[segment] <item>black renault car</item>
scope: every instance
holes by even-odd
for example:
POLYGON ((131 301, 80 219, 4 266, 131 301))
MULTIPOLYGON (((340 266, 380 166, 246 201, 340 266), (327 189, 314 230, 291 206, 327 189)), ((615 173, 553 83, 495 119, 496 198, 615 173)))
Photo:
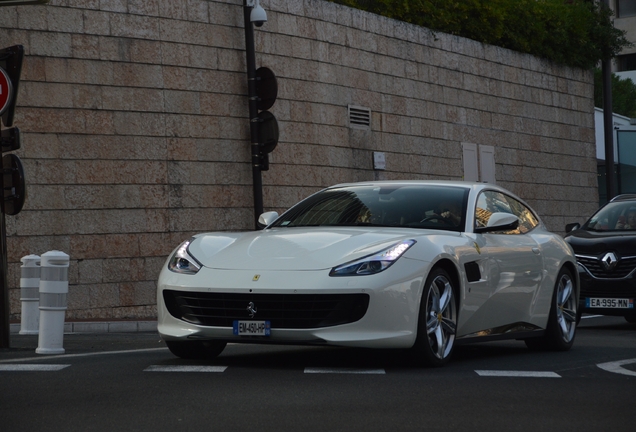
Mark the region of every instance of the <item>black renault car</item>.
POLYGON ((632 195, 619 195, 603 206, 582 226, 578 223, 567 224, 565 239, 573 248, 578 263, 581 286, 579 312, 607 315, 624 316, 628 322, 636 323, 636 194, 632 195))

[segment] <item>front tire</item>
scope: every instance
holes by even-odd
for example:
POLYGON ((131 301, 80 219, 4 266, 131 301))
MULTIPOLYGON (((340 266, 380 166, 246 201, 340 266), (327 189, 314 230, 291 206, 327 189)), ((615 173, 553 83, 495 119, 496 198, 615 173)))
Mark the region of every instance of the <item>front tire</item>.
POLYGON ((444 365, 450 360, 454 347, 457 325, 457 306, 455 298, 455 292, 452 280, 446 271, 441 268, 437 268, 432 271, 425 282, 420 308, 417 339, 413 348, 416 355, 423 364, 430 367, 439 367, 444 365))
POLYGON ((183 359, 212 359, 220 355, 226 346, 226 342, 212 341, 166 341, 166 344, 172 354, 183 359))
POLYGON ((531 338, 525 339, 526 345, 532 349, 543 349, 555 351, 566 351, 570 349, 573 344, 575 338, 576 328, 579 317, 578 309, 577 288, 571 272, 567 268, 563 268, 559 273, 553 294, 551 307, 547 326, 544 335, 539 338, 531 338))

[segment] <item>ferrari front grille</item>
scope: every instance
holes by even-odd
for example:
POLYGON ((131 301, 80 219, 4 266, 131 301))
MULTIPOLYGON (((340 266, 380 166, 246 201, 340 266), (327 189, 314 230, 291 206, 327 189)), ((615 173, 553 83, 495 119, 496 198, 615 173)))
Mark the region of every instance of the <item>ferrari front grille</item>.
POLYGON ((163 290, 163 297, 169 313, 176 318, 198 325, 221 327, 232 327, 235 320, 270 320, 272 329, 308 329, 335 326, 359 321, 366 313, 370 297, 366 294, 252 294, 189 292, 170 290, 163 290))

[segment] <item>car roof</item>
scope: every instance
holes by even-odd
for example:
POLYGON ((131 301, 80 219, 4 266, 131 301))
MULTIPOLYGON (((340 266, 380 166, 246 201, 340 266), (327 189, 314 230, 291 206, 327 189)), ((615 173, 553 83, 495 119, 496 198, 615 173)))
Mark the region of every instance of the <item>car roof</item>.
POLYGON ((622 195, 618 195, 611 199, 610 202, 622 201, 626 201, 635 200, 636 202, 636 194, 620 194, 622 195))
POLYGON ((330 186, 327 189, 343 187, 364 186, 387 186, 391 185, 398 186, 398 185, 409 186, 419 185, 426 186, 447 186, 467 188, 476 191, 488 189, 499 191, 510 195, 522 201, 523 200, 510 191, 504 188, 491 183, 463 181, 441 180, 382 180, 378 181, 368 181, 347 183, 343 183, 330 186))
POLYGON ((496 185, 492 185, 487 183, 461 181, 439 180, 381 180, 377 181, 366 181, 346 183, 337 184, 329 187, 337 187, 354 186, 367 185, 371 186, 376 185, 439 185, 463 187, 471 188, 476 187, 492 186, 493 187, 499 189, 496 185))

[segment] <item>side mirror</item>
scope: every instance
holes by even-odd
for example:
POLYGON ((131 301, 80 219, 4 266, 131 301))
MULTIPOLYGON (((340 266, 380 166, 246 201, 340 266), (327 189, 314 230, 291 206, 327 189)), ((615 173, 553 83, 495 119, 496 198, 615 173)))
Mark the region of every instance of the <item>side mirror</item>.
POLYGON ((258 221, 258 225, 262 228, 264 228, 274 222, 278 217, 278 213, 274 211, 269 211, 271 212, 266 212, 260 215, 258 221))
POLYGON ((565 226, 565 232, 568 233, 575 230, 579 229, 582 226, 578 223, 570 223, 565 226))
POLYGON ((497 231, 507 231, 517 229, 520 221, 518 217, 512 214, 503 212, 494 212, 491 216, 486 227, 475 227, 475 233, 483 233, 497 231))

